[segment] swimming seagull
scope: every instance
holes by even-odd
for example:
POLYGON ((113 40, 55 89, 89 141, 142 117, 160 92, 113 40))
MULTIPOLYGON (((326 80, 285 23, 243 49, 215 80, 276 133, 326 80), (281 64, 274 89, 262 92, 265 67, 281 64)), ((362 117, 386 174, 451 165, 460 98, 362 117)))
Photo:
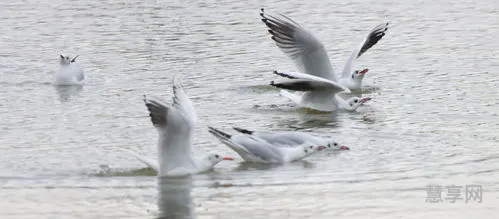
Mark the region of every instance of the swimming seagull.
POLYGON ((315 143, 313 144, 325 146, 325 150, 349 150, 349 147, 341 145, 335 141, 330 139, 328 140, 314 136, 314 135, 305 132, 293 131, 279 131, 275 132, 259 131, 253 131, 237 127, 233 127, 233 129, 243 134, 256 136, 274 145, 286 147, 291 147, 300 145, 306 142, 315 143))
POLYGON ((156 170, 159 176, 176 176, 189 175, 207 171, 211 169, 222 160, 234 160, 230 157, 223 157, 218 154, 210 154, 202 158, 193 157, 191 152, 192 144, 192 136, 197 120, 196 112, 189 97, 184 91, 178 79, 175 77, 173 83, 173 103, 169 105, 164 104, 159 101, 150 98, 144 97, 144 101, 149 113, 152 122, 159 134, 158 149, 158 162, 133 153, 136 157, 150 167, 156 170))
POLYGON ((342 109, 352 111, 356 110, 360 106, 372 98, 368 98, 352 97, 348 99, 344 99, 340 94, 345 93, 350 93, 349 89, 338 83, 330 80, 303 73, 291 72, 286 73, 274 71, 275 74, 291 79, 285 82, 278 83, 271 81, 270 85, 280 88, 285 89, 280 91, 281 96, 283 96, 289 99, 299 106, 325 112, 336 111, 334 110, 342 109), (293 93, 285 90, 301 91, 303 93, 293 93))
POLYGON ((319 145, 306 142, 295 147, 278 147, 256 136, 250 135, 236 135, 232 136, 213 127, 208 127, 210 132, 223 143, 240 155, 246 162, 259 163, 283 163, 297 161, 302 159, 320 150, 324 149, 324 146, 319 145))
POLYGON ((83 69, 79 64, 75 62, 77 57, 79 57, 79 55, 78 55, 71 59, 69 56, 60 55, 60 67, 55 76, 55 80, 54 84, 57 85, 81 85, 83 82, 84 78, 84 74, 83 69))
POLYGON ((323 44, 310 32, 291 19, 284 15, 280 14, 270 14, 265 12, 262 7, 260 15, 262 20, 269 29, 268 30, 279 49, 294 61, 297 67, 302 72, 336 82, 346 87, 351 90, 356 90, 361 89, 362 80, 369 69, 364 69, 360 71, 353 69, 356 60, 369 49, 382 39, 388 29, 388 22, 382 23, 376 26, 370 31, 359 45, 353 50, 351 55, 345 65, 340 78, 338 82, 327 53, 323 44))

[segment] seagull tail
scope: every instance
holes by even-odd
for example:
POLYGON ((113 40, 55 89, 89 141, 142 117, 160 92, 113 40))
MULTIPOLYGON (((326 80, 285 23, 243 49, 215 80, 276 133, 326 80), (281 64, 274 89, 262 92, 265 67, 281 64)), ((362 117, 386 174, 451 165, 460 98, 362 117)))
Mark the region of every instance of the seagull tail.
POLYGON ((157 172, 159 172, 159 167, 157 162, 156 161, 146 157, 144 157, 131 150, 126 149, 122 148, 119 149, 126 152, 127 152, 135 157, 140 161, 145 164, 149 167, 153 169, 157 172))
POLYGON ((280 90, 280 95, 287 98, 293 102, 297 104, 300 104, 301 100, 301 96, 295 94, 285 90, 280 90))

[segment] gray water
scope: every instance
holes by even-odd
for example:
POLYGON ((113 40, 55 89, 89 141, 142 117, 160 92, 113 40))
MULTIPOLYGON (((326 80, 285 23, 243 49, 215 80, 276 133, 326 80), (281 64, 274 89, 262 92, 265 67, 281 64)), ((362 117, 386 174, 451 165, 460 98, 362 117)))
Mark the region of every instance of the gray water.
POLYGON ((0 218, 154 218, 163 216, 171 218, 340 218, 495 218, 499 210, 499 155, 498 151, 499 111, 499 3, 495 0, 471 1, 467 0, 415 1, 378 0, 326 1, 146 1, 40 1, 28 0, 21 2, 0 1, 0 218), (309 29, 325 44, 336 71, 341 69, 351 51, 371 28, 383 21, 391 21, 387 35, 360 59, 356 68, 370 68, 365 80, 366 90, 363 95, 374 99, 356 112, 341 112, 330 114, 309 114, 296 108, 267 84, 274 79, 273 70, 296 71, 294 64, 276 48, 259 17, 260 7, 285 14, 309 29), (171 80, 175 74, 182 75, 184 87, 194 102, 199 118, 193 151, 199 155, 214 151, 238 158, 234 161, 222 161, 213 172, 179 180, 159 179, 141 163, 117 148, 128 148, 152 158, 156 157, 157 134, 148 117, 142 95, 153 95, 169 100, 171 96, 171 80), (309 131, 325 137, 331 136, 350 147, 351 151, 318 153, 303 161, 284 165, 248 165, 206 131, 207 124, 232 133, 232 125, 258 130, 296 130, 309 131), (61 53, 73 56, 79 54, 78 62, 85 67, 86 79, 84 87, 56 87, 51 84, 61 53), (482 185, 482 202, 460 200, 450 204, 444 187, 441 203, 426 203, 428 184, 447 186, 482 185))

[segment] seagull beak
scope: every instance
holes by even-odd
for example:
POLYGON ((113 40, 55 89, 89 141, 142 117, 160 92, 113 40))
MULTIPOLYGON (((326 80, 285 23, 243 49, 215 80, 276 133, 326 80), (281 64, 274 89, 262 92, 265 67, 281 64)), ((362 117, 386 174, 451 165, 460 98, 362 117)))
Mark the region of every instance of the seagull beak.
POLYGON ((370 98, 363 98, 358 102, 363 103, 364 103, 372 99, 370 98))
POLYGON ((367 73, 368 71, 367 67, 366 69, 364 69, 358 73, 361 75, 363 75, 367 73))
POLYGON ((224 157, 223 160, 233 160, 233 158, 231 157, 224 157))
POLYGON ((319 146, 318 148, 318 152, 319 151, 326 149, 326 147, 324 146, 319 146))
POLYGON ((349 147, 345 146, 341 146, 340 149, 341 150, 350 150, 349 147))

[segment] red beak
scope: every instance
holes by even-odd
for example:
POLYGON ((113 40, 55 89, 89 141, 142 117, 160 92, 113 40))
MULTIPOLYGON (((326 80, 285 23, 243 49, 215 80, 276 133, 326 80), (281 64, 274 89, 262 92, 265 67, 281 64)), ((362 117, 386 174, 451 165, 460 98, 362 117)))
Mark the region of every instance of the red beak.
POLYGON ((325 146, 319 146, 318 149, 318 151, 320 151, 326 148, 325 146))
POLYGON ((233 158, 231 157, 224 157, 223 160, 233 160, 233 158))
POLYGON ((341 150, 350 150, 349 147, 345 146, 341 146, 340 149, 341 150))
POLYGON ((367 67, 366 69, 364 69, 358 73, 361 75, 363 75, 367 73, 368 71, 367 67))
POLYGON ((360 103, 364 103, 372 99, 370 98, 362 98, 360 101, 360 103))

